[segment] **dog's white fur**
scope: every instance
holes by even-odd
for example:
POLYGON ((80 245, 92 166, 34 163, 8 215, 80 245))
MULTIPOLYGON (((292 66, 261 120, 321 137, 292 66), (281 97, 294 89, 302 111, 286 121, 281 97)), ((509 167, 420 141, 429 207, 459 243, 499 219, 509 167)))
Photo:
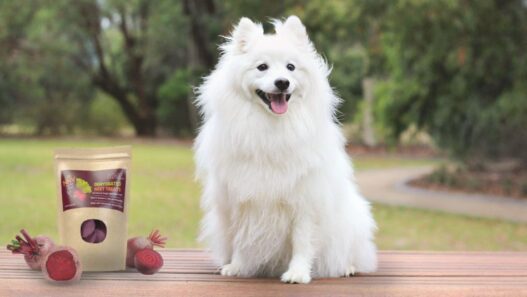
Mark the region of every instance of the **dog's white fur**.
POLYGON ((199 88, 197 102, 204 116, 204 123, 195 142, 195 155, 197 166, 197 176, 205 186, 201 204, 206 216, 202 222, 201 239, 207 242, 219 264, 223 275, 250 276, 280 276, 283 282, 308 283, 312 277, 338 277, 360 272, 373 272, 376 268, 376 248, 373 242, 375 223, 371 215, 369 203, 358 193, 349 159, 344 149, 345 140, 334 117, 335 108, 339 101, 328 82, 329 70, 324 60, 316 53, 299 18, 291 16, 285 22, 274 21, 276 34, 264 34, 262 26, 243 17, 225 44, 218 65, 199 88), (274 93, 273 81, 278 78, 286 78, 291 82, 288 91, 292 93, 287 113, 280 115, 274 114, 255 93, 256 89, 274 93), (256 66, 264 62, 270 67, 265 71, 259 71, 256 66), (290 62, 297 68, 292 72, 285 67, 290 62))

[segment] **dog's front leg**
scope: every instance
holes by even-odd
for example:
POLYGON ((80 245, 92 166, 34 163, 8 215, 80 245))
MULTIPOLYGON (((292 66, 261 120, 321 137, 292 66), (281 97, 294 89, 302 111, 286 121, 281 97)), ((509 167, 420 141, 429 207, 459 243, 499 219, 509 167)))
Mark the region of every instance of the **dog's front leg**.
POLYGON ((312 235, 314 227, 311 217, 305 214, 301 216, 297 216, 293 222, 292 235, 291 237, 292 241, 292 257, 289 264, 288 269, 281 277, 281 281, 289 283, 309 283, 311 280, 311 270, 314 254, 314 249, 312 241, 312 235))
POLYGON ((221 275, 228 276, 239 276, 242 268, 242 264, 243 262, 241 258, 241 254, 237 251, 235 251, 232 256, 232 260, 231 263, 222 266, 221 271, 221 275))

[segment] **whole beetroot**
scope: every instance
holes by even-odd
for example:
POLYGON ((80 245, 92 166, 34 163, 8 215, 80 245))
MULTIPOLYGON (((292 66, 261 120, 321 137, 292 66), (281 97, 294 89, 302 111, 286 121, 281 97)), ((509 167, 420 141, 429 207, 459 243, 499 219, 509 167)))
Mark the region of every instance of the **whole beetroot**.
POLYGON ((135 265, 134 258, 137 251, 144 249, 148 249, 153 250, 154 246, 163 247, 166 243, 167 237, 161 237, 158 230, 153 230, 147 238, 143 237, 135 237, 128 240, 127 244, 127 248, 126 265, 129 267, 136 267, 135 265))
POLYGON ((82 267, 77 254, 75 250, 69 247, 63 246, 57 246, 48 253, 41 263, 42 272, 47 280, 55 282, 66 283, 74 282, 80 280, 82 273, 82 267))
POLYGON ((24 238, 18 235, 16 236, 16 240, 12 240, 11 244, 7 245, 7 249, 11 251, 14 254, 23 254, 26 262, 28 266, 32 269, 37 270, 41 270, 41 262, 43 259, 50 251, 55 246, 52 240, 48 236, 39 235, 33 238, 29 235, 25 229, 22 229, 20 232, 24 238))

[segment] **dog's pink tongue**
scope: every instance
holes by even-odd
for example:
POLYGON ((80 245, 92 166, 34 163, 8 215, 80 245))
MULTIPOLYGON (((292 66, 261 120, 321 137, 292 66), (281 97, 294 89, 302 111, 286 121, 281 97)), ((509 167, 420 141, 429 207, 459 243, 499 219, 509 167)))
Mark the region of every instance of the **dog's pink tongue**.
POLYGON ((272 111, 277 114, 282 114, 286 112, 288 108, 288 104, 286 98, 286 94, 272 94, 270 95, 271 107, 272 111))

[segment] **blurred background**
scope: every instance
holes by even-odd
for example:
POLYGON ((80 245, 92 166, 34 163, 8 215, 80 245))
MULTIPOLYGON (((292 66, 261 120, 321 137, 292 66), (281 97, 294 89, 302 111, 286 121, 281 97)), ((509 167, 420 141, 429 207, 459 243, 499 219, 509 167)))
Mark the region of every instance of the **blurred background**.
POLYGON ((193 180, 192 140, 201 121, 193 104, 193 89, 218 61, 218 46, 242 15, 261 22, 271 33, 270 18, 282 18, 295 13, 302 19, 315 46, 333 67, 330 82, 344 101, 338 111, 364 196, 374 201, 374 213, 379 225, 378 242, 381 249, 486 250, 527 250, 527 0, 317 0, 305 1, 123 0, 2 0, 0 4, 0 241, 7 242, 23 226, 33 234, 44 233, 56 237, 56 204, 52 152, 55 147, 132 144, 134 148, 130 235, 146 234, 156 227, 170 237, 169 247, 200 247, 195 239, 199 228, 199 186, 193 180), (475 211, 450 211, 453 197, 475 211), (424 203, 398 203, 395 197, 407 195, 424 203), (513 215, 523 208, 525 216, 513 215), (493 202, 504 206, 500 213, 493 202))

